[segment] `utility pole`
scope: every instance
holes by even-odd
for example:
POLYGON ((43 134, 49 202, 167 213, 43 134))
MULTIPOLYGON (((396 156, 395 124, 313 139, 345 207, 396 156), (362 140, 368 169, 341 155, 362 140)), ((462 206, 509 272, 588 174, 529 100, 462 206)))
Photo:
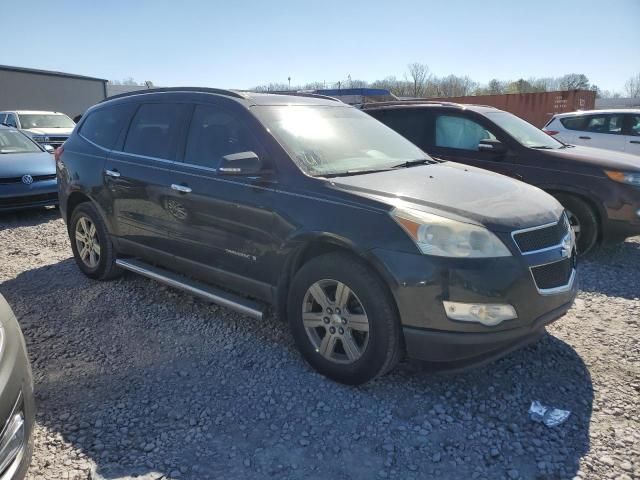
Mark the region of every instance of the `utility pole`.
POLYGON ((290 91, 291 89, 291 78, 289 75, 288 80, 288 85, 290 91))

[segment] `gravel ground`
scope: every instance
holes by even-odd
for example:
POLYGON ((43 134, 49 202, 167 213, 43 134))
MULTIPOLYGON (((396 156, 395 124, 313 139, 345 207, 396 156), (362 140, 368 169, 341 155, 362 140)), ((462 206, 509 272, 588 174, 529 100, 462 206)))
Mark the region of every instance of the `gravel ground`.
POLYGON ((434 373, 407 363, 373 384, 357 388, 332 383, 312 371, 298 355, 284 322, 253 320, 131 274, 110 283, 90 281, 75 267, 63 224, 54 210, 0 216, 0 290, 11 304, 25 333, 34 370, 38 408, 34 455, 29 479, 148 479, 269 478, 340 479, 407 478, 472 479, 640 478, 640 237, 590 256, 581 265, 581 292, 574 308, 539 342, 485 367, 459 374, 434 373), (553 429, 529 420, 527 411, 532 400, 572 411, 568 421, 553 429))

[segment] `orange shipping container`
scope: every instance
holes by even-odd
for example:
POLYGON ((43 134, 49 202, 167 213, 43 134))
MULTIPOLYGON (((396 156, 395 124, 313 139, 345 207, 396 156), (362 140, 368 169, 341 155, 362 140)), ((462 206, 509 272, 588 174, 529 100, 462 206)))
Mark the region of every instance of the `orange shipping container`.
POLYGON ((429 100, 437 100, 461 103, 492 106, 514 114, 541 128, 549 121, 554 114, 594 108, 596 92, 589 90, 572 90, 570 91, 560 91, 518 94, 486 95, 439 98, 429 98, 429 100))

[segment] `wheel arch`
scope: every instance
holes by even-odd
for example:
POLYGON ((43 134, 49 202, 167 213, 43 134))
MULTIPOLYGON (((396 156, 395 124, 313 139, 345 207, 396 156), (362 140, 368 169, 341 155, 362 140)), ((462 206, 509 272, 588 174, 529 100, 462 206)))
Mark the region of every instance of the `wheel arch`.
POLYGON ((296 245, 287 257, 276 288, 275 305, 279 318, 285 319, 287 315, 287 300, 290 284, 297 271, 306 263, 312 259, 328 253, 344 253, 350 255, 364 263, 373 270, 388 288, 395 307, 397 309, 396 300, 392 290, 389 286, 395 283, 395 279, 378 259, 366 249, 360 247, 350 240, 333 234, 321 232, 315 232, 302 235, 291 241, 296 245))
POLYGON ((606 217, 606 212, 602 204, 592 195, 590 193, 578 188, 574 188, 565 186, 540 186, 544 191, 555 197, 559 194, 562 195, 569 195, 575 197, 583 202, 592 209, 597 219, 598 227, 598 241, 602 240, 603 230, 603 222, 606 217))

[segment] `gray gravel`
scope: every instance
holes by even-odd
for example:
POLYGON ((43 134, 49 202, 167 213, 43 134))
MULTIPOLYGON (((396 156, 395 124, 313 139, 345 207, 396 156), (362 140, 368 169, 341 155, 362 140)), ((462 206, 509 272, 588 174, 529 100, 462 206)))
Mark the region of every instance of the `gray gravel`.
POLYGON ((131 274, 110 283, 93 282, 82 275, 73 262, 63 223, 52 210, 0 216, 0 290, 7 298, 24 329, 34 370, 38 407, 35 450, 29 479, 173 479, 244 478, 341 479, 406 478, 473 479, 640 478, 640 237, 596 253, 581 263, 581 291, 575 307, 538 343, 483 368, 459 374, 437 374, 407 363, 374 383, 357 389, 333 383, 313 372, 296 352, 285 324, 277 320, 258 322, 131 274), (532 399, 573 412, 565 423, 552 429, 529 420, 527 412, 532 399))

